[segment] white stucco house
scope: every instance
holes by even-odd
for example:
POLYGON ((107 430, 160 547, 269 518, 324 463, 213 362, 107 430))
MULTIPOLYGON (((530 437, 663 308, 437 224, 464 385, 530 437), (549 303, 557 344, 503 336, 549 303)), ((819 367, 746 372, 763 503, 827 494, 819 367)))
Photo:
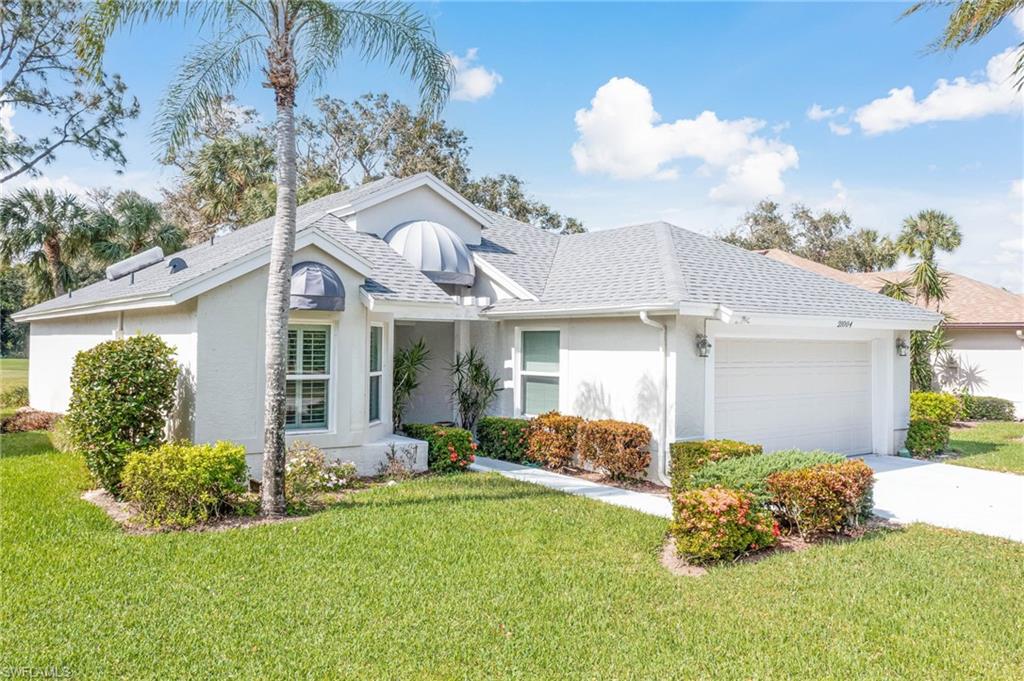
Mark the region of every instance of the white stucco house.
MULTIPOLYGON (((432 353, 429 371, 405 418, 409 422, 451 420, 446 366, 455 353, 476 346, 504 383, 491 412, 514 417, 551 411, 642 422, 654 433, 651 477, 665 479, 668 442, 723 436, 762 444, 767 448, 821 448, 850 454, 895 452, 901 445, 908 419, 909 365, 899 346, 910 330, 931 328, 940 318, 935 313, 812 273, 665 223, 644 224, 563 237, 477 207, 432 176, 423 174, 403 179, 385 178, 299 207, 293 297, 288 436, 303 438, 372 473, 393 436, 391 422, 391 361, 394 349, 423 337, 432 353), (332 291, 310 290, 310 283, 327 282, 332 291)), ((35 408, 63 412, 69 400, 69 374, 76 352, 121 334, 156 333, 175 346, 185 377, 175 429, 198 442, 226 439, 244 444, 258 468, 262 429, 264 301, 272 222, 267 220, 195 246, 128 275, 97 283, 17 313, 16 320, 30 323, 30 401, 35 408)))
MULTIPOLYGON (((955 392, 967 390, 973 394, 1003 398, 1014 403, 1018 420, 1024 417, 1024 296, 952 272, 944 271, 947 278, 948 298, 941 303, 918 301, 920 306, 944 313, 948 317, 944 325, 949 354, 953 361, 939 364, 935 377, 942 388, 955 392)), ((906 270, 854 273, 844 272, 777 249, 762 252, 772 258, 874 292, 880 291, 886 283, 902 281, 911 275, 906 270)))

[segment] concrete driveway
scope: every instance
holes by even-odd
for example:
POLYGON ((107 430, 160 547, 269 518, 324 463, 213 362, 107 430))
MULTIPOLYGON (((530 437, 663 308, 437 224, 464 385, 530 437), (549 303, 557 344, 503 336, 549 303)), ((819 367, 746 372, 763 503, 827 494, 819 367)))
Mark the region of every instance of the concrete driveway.
POLYGON ((875 470, 874 504, 876 514, 898 523, 921 522, 947 528, 969 531, 1024 542, 1024 476, 889 456, 870 455, 861 458, 875 470))

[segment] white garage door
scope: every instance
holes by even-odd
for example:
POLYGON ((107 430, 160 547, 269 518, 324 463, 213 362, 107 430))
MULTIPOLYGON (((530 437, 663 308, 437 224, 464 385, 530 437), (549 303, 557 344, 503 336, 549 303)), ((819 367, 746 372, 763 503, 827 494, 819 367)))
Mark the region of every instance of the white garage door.
POLYGON ((768 451, 784 449, 821 449, 847 454, 871 453, 871 374, 870 347, 869 343, 719 339, 715 348, 715 403, 714 424, 715 436, 760 444, 768 451))

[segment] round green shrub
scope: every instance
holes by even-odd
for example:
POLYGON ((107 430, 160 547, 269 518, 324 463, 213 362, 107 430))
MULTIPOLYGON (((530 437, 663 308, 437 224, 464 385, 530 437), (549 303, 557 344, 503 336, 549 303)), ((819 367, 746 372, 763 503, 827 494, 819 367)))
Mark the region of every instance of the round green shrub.
POLYGON ((219 442, 214 445, 194 445, 186 443, 171 443, 149 450, 132 452, 127 457, 122 474, 122 486, 125 499, 137 504, 142 518, 150 526, 185 528, 205 521, 232 509, 234 499, 243 499, 248 478, 244 447, 228 442, 219 442))
POLYGON ((134 451, 163 444, 166 423, 174 404, 175 387, 179 373, 172 348, 156 335, 140 335, 102 343, 76 355, 71 376, 72 394, 66 419, 70 437, 75 448, 83 454, 90 470, 102 486, 114 495, 118 495, 122 469, 127 455, 134 451))
POLYGON ((948 444, 950 435, 949 426, 934 421, 922 420, 911 421, 907 434, 905 446, 914 456, 929 457, 944 450, 948 444))
POLYGON ((957 396, 946 393, 918 391, 910 393, 910 421, 931 421, 948 426, 953 424, 958 419, 962 417, 962 406, 961 401, 957 396))
POLYGON ((768 511, 758 505, 753 495, 740 490, 718 487, 686 491, 676 496, 674 506, 674 519, 670 529, 675 541, 677 554, 693 562, 704 563, 731 559, 748 552, 771 546, 775 543, 780 533, 777 525, 768 511))
POLYGON ((472 440, 472 434, 467 430, 455 427, 447 427, 430 424, 406 424, 402 427, 406 435, 412 438, 426 441, 428 445, 428 466, 431 471, 438 473, 447 473, 463 471, 475 460, 476 444, 472 440))
POLYGON ((477 434, 482 454, 488 457, 516 463, 522 463, 528 461, 528 438, 531 421, 527 419, 487 416, 480 419, 477 424, 477 434))
POLYGON ((964 418, 971 421, 989 420, 1004 421, 1014 421, 1016 416, 1014 403, 1009 400, 1001 398, 984 396, 976 396, 965 394, 962 399, 964 410, 964 418))

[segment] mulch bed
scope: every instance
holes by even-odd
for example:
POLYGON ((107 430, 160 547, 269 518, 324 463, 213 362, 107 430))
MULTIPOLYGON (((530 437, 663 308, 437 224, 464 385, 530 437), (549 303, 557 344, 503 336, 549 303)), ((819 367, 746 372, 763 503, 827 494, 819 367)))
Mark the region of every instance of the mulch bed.
POLYGON ((899 527, 884 519, 876 516, 852 534, 837 534, 827 535, 811 540, 806 540, 797 535, 782 535, 775 546, 745 554, 734 560, 708 566, 692 564, 677 554, 674 537, 668 535, 661 551, 660 562, 671 573, 678 576, 699 577, 706 575, 711 570, 732 565, 752 564, 778 554, 802 552, 820 545, 856 541, 873 532, 890 531, 899 527))

